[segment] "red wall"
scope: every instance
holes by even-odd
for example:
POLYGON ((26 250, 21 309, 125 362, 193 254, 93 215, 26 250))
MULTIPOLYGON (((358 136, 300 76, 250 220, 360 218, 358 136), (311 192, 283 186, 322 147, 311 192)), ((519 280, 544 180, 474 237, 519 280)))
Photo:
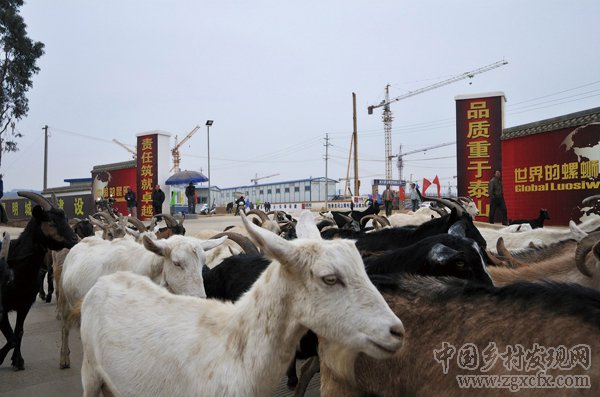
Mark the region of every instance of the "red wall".
POLYGON ((502 164, 503 186, 509 219, 528 219, 537 217, 541 208, 548 209, 551 219, 547 224, 566 226, 571 219, 578 223, 581 215, 579 207, 583 199, 594 194, 600 194, 600 179, 598 171, 598 165, 600 157, 600 124, 592 124, 584 127, 563 129, 510 139, 502 141, 502 164))

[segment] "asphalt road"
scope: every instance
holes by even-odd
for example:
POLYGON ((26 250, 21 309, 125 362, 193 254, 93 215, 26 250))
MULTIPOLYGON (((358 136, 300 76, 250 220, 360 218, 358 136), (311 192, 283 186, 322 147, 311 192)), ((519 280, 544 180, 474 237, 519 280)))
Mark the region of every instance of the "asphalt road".
MULTIPOLYGON (((81 396, 82 392, 80 373, 82 356, 80 339, 78 330, 72 330, 70 334, 71 368, 60 370, 59 365, 60 339, 61 339, 60 324, 55 315, 55 300, 50 304, 37 299, 32 308, 25 322, 22 352, 25 362, 25 371, 13 371, 10 362, 10 354, 0 366, 0 397, 35 397, 40 396, 51 397, 58 396, 62 397, 81 396)), ((202 230, 220 230, 229 225, 241 225, 241 218, 227 215, 207 217, 186 220, 184 224, 189 234, 202 230)), ((318 374, 310 383, 306 397, 319 397, 319 379, 318 374)), ((284 378, 272 395, 276 397, 293 395, 285 385, 284 378)), ((15 228, 9 228, 2 226, 0 232, 7 230, 11 232, 11 237, 16 238, 21 229, 15 228)), ((9 317, 14 327, 16 313, 10 313, 9 317)), ((0 337, 0 343, 4 345, 4 338, 0 337)))

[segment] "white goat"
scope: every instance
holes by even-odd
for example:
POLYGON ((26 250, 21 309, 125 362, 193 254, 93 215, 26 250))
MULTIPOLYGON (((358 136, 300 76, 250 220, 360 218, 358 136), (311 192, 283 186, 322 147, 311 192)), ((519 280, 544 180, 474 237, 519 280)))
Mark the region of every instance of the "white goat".
POLYGON ((509 250, 516 250, 525 248, 532 242, 537 245, 545 245, 564 240, 571 239, 578 241, 582 239, 586 234, 600 228, 600 217, 589 219, 577 226, 571 221, 569 230, 561 228, 540 228, 529 231, 517 233, 507 233, 500 230, 484 227, 478 227, 481 234, 487 243, 488 247, 495 247, 498 238, 503 237, 505 246, 509 250))
POLYGON ((101 276, 125 270, 150 278, 153 282, 162 284, 173 293, 206 297, 202 275, 202 267, 205 262, 205 251, 222 244, 228 237, 212 240, 202 241, 192 237, 175 235, 165 240, 154 240, 145 236, 142 245, 130 239, 120 239, 109 241, 94 237, 85 238, 71 249, 64 261, 61 284, 61 291, 58 302, 59 310, 62 315, 62 341, 60 359, 60 368, 70 368, 69 348, 68 344, 69 332, 73 319, 69 317, 70 311, 88 292, 101 276))
POLYGON ((310 213, 301 216, 297 229, 299 240, 288 241, 251 223, 241 215, 251 238, 274 260, 250 290, 234 303, 172 295, 141 277, 125 272, 102 277, 85 297, 81 307, 81 336, 83 348, 82 382, 85 396, 97 396, 102 387, 119 396, 264 396, 270 394, 294 355, 295 345, 309 328, 353 351, 362 352, 376 358, 389 358, 401 347, 404 331, 401 321, 392 313, 380 294, 368 279, 360 256, 353 242, 345 240, 322 241, 310 213))

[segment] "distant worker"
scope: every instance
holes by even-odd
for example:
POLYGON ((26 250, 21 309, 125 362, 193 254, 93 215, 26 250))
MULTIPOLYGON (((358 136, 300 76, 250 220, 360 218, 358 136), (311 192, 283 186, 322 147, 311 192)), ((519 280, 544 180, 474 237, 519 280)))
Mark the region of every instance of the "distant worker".
POLYGON ((383 199, 386 213, 386 216, 391 216, 392 212, 392 208, 394 196, 393 192, 390 188, 390 187, 389 183, 388 185, 387 183, 385 191, 383 192, 382 199, 383 199))
MULTIPOLYGON (((159 184, 155 185, 154 190, 152 194, 152 202, 154 214, 155 215, 162 213, 162 208, 165 198, 165 194, 161 189, 159 184)), ((161 218, 157 218, 157 222, 161 220, 161 218)))
MULTIPOLYGON (((7 214, 3 205, 0 204, 0 223, 7 223, 8 221, 7 214)), ((0 174, 0 200, 3 196, 3 176, 4 175, 0 174)))
POLYGON ((418 210, 420 201, 420 195, 416 186, 415 183, 410 183, 411 191, 410 195, 412 212, 416 212, 418 210))
POLYGON ((195 196, 196 190, 192 182, 191 181, 187 187, 186 186, 185 193, 188 204, 188 213, 190 214, 194 214, 195 212, 195 196))
POLYGON ((137 202, 136 195, 129 186, 126 193, 124 197, 125 198, 128 210, 130 216, 137 218, 137 202))
POLYGON ((234 215, 239 215, 240 211, 246 213, 245 208, 245 202, 244 197, 242 194, 235 202, 236 206, 236 210, 234 215))
POLYGON ((497 169, 493 178, 489 182, 488 188, 490 197, 490 204, 489 223, 493 224, 495 220, 496 209, 500 211, 501 220, 503 225, 508 225, 507 216, 507 210, 503 194, 502 182, 501 177, 501 172, 497 169))

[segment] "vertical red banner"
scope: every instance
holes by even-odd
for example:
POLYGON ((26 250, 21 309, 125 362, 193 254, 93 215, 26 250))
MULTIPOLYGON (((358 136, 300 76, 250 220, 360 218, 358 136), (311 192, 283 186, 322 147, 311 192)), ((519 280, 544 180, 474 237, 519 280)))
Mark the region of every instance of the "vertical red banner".
POLYGON ((154 186, 158 183, 157 172, 157 134, 137 136, 137 194, 139 206, 138 211, 138 217, 143 220, 149 219, 153 216, 152 197, 152 193, 154 186))
POLYGON ((482 221, 488 220, 489 214, 489 200, 488 183, 496 170, 502 170, 501 144, 500 140, 503 128, 503 110, 504 96, 501 92, 486 96, 456 96, 457 146, 457 182, 458 196, 470 196, 479 208, 480 214, 476 219, 482 221))

